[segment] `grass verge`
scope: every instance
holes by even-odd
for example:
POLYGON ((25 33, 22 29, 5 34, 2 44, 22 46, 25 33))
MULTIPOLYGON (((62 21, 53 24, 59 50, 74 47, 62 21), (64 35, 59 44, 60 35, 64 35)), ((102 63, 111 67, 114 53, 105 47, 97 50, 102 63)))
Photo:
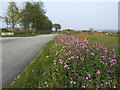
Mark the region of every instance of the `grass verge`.
POLYGON ((43 83, 44 81, 43 74, 44 72, 44 74, 49 72, 49 68, 51 67, 52 63, 52 61, 47 61, 48 55, 49 55, 51 54, 52 56, 52 52, 50 52, 50 48, 53 46, 54 42, 54 40, 51 40, 43 50, 40 54, 40 55, 37 56, 33 63, 28 66, 27 70, 20 75, 20 77, 16 79, 15 83, 14 83, 10 86, 7 88, 38 88, 40 85, 41 80, 43 83))

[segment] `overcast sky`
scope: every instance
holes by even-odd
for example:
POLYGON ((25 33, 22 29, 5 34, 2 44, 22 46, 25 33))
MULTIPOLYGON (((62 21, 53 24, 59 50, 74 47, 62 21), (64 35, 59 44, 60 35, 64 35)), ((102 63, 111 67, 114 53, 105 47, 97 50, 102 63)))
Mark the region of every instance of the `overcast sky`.
MULTIPOLYGON (((64 29, 72 29, 76 30, 87 29, 92 28, 90 27, 97 29, 118 29, 118 3, 116 2, 44 2, 45 6, 46 14, 52 22, 53 23, 57 23, 61 24, 63 30, 64 29)), ((0 15, 4 16, 6 12, 7 6, 8 8, 8 3, 3 2, 1 6, 0 4, 0 8, 2 8, 2 14, 0 11, 0 15)), ((24 5, 20 2, 17 2, 17 4, 21 9, 23 6, 24 5)), ((0 23, 0 27, 4 27, 6 26, 5 23, 2 22, 2 26, 0 23)))

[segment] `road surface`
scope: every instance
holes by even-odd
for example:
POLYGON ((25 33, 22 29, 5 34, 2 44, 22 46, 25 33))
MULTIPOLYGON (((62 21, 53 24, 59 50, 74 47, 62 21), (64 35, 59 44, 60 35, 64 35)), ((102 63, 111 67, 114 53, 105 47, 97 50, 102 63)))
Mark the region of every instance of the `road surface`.
POLYGON ((56 34, 51 34, 47 35, 41 35, 34 37, 6 37, 0 40, 0 47, 2 43, 2 62, 0 60, 0 63, 2 63, 2 76, 1 75, 0 73, 0 79, 2 78, 2 88, 5 88, 10 85, 21 72, 24 71, 25 67, 30 64, 31 61, 38 55, 42 48, 43 49, 46 45, 46 44, 56 36, 56 34))

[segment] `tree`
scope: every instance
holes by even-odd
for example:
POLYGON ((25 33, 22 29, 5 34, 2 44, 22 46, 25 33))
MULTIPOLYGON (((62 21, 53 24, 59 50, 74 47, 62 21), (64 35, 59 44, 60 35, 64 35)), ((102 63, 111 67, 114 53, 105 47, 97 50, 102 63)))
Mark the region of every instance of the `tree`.
POLYGON ((22 10, 20 15, 21 17, 21 25, 23 25, 26 31, 27 27, 29 31, 29 27, 32 22, 33 15, 32 17, 33 13, 33 8, 34 8, 32 4, 28 2, 26 2, 25 8, 22 10))
POLYGON ((56 30, 57 32, 57 29, 61 29, 61 25, 59 24, 53 24, 53 26, 56 30))
POLYGON ((44 22, 46 18, 44 9, 42 8, 44 7, 42 2, 36 2, 38 3, 34 3, 34 7, 33 14, 34 12, 33 19, 33 28, 35 28, 37 30, 43 29, 44 22))
POLYGON ((25 6, 23 10, 22 9, 19 15, 20 19, 19 22, 20 20, 20 25, 24 26, 25 30, 29 30, 30 25, 31 26, 33 31, 33 35, 35 31, 36 32, 42 30, 52 30, 52 23, 45 14, 46 12, 45 13, 43 2, 35 2, 33 3, 27 2, 26 1, 25 6))
POLYGON ((20 20, 19 15, 19 11, 18 7, 17 7, 15 2, 9 2, 9 5, 7 11, 8 19, 10 23, 11 26, 12 24, 12 28, 14 32, 14 28, 17 23, 18 25, 19 18, 20 20))
POLYGON ((52 30, 52 22, 47 18, 49 17, 44 17, 42 28, 42 30, 52 30))
POLYGON ((39 2, 32 4, 34 5, 34 9, 32 13, 34 13, 33 16, 33 22, 32 20, 33 24, 33 27, 36 31, 37 32, 41 30, 52 30, 52 23, 45 14, 46 13, 44 9, 44 5, 43 2, 39 2))
POLYGON ((90 28, 89 32, 93 32, 94 30, 94 28, 90 28))
POLYGON ((120 34, 120 32, 117 32, 117 34, 120 34))

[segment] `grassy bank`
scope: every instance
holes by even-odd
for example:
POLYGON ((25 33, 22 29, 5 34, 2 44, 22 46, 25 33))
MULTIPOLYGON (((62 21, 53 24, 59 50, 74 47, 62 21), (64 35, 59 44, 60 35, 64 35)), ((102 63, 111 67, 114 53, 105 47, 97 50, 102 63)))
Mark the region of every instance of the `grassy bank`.
POLYGON ((12 84, 9 88, 50 88, 48 87, 55 88, 74 88, 72 87, 79 88, 118 88, 119 86, 118 82, 119 80, 118 75, 119 77, 118 67, 119 63, 118 63, 120 59, 118 55, 114 49, 109 50, 107 47, 103 47, 102 45, 106 46, 106 39, 107 41, 111 40, 111 43, 108 43, 107 46, 110 47, 112 42, 113 43, 116 39, 117 38, 110 39, 112 38, 106 38, 105 41, 101 41, 102 37, 88 36, 88 40, 84 41, 80 40, 78 40, 78 36, 73 33, 62 33, 53 40, 48 43, 48 44, 43 50, 40 55, 39 54, 31 65, 29 65, 28 69, 20 75, 20 76, 16 81, 16 82, 12 84), (95 43, 95 42, 99 42, 100 43, 95 43))

